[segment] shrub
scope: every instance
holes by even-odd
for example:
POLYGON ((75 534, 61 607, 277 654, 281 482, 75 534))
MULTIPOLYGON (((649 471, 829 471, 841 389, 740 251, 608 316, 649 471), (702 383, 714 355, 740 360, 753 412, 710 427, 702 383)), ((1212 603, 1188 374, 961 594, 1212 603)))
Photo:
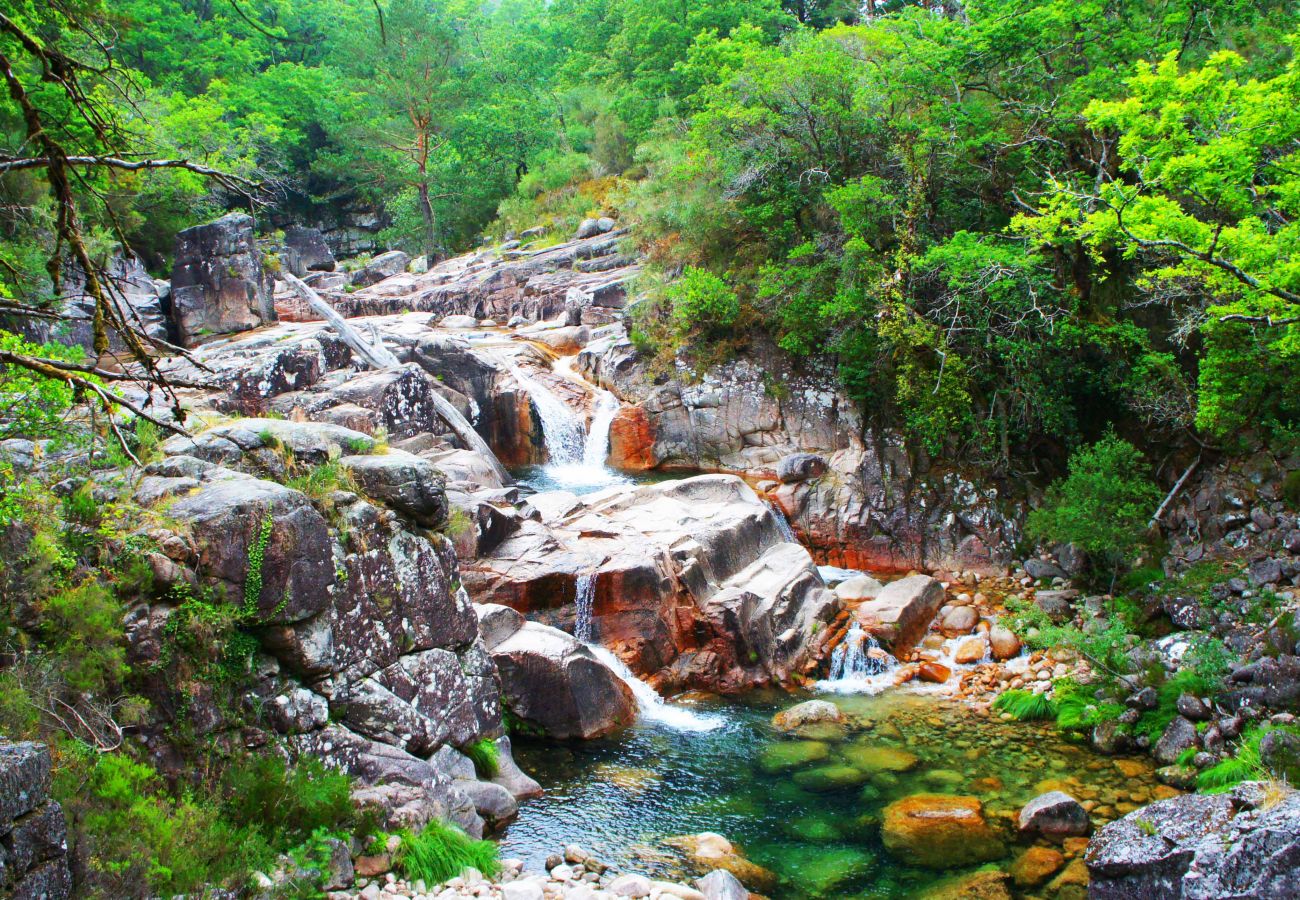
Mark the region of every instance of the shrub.
POLYGON ((261 829, 276 849, 284 849, 302 842, 320 829, 337 830, 353 822, 357 815, 350 795, 352 782, 347 775, 327 768, 315 757, 304 757, 292 768, 276 755, 247 758, 229 767, 224 779, 225 807, 230 820, 237 825, 261 829))
POLYGON ((1002 692, 993 703, 994 709, 1007 713, 1016 721, 1039 721, 1053 719, 1057 716, 1056 704, 1044 694, 1038 694, 1028 691, 1012 689, 1002 692))
POLYGON ((492 779, 499 774, 499 750, 494 740, 484 737, 461 750, 474 764, 476 772, 480 778, 492 779))
POLYGON ((456 826, 441 821, 430 821, 419 834, 404 830, 400 836, 401 842, 396 855, 396 863, 409 880, 422 880, 429 885, 439 884, 458 875, 468 867, 474 867, 486 875, 495 874, 499 868, 496 845, 492 841, 472 839, 456 826))
POLYGON ((68 687, 80 693, 101 693, 120 682, 127 670, 125 659, 125 634, 122 622, 124 611, 121 601, 103 584, 91 577, 72 587, 54 592, 40 604, 42 638, 63 665, 63 677, 68 687))
POLYGON ((1029 514, 1027 530, 1031 536, 1051 542, 1074 543, 1094 558, 1106 560, 1114 577, 1142 538, 1147 520, 1159 498, 1159 490, 1147 477, 1141 455, 1132 445, 1112 435, 1071 455, 1067 477, 1049 488, 1043 506, 1029 514))
POLYGON ((681 278, 668 286, 667 295, 672 305, 674 325, 680 335, 697 332, 707 335, 718 335, 735 325, 740 313, 740 305, 736 294, 723 279, 706 270, 688 266, 681 278))

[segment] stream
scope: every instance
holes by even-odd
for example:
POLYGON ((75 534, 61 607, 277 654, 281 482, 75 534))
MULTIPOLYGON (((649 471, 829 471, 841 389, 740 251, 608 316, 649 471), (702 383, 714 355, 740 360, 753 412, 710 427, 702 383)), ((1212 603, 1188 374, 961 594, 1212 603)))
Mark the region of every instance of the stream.
MULTIPOLYGON (((1105 758, 1043 724, 1006 722, 949 697, 940 685, 893 685, 895 662, 855 625, 829 661, 827 676, 812 692, 757 691, 741 697, 666 701, 591 637, 591 576, 579 577, 576 636, 630 685, 640 707, 637 724, 606 738, 577 744, 515 738, 517 762, 541 784, 546 795, 521 805, 519 816, 501 836, 502 856, 521 858, 529 868, 542 869, 548 856, 574 842, 616 868, 681 880, 695 874, 674 838, 708 831, 725 835, 770 877, 761 892, 775 900, 917 896, 963 869, 922 868, 887 852, 881 837, 881 814, 890 803, 918 793, 977 797, 998 834, 1011 835, 1019 808, 1039 794, 1059 789, 1093 805, 1096 817, 1114 817, 1150 800, 1155 782, 1150 760, 1105 758), (815 725, 796 736, 779 733, 770 722, 775 713, 811 697, 833 701, 847 717, 847 725, 815 725)), ((586 384, 595 393, 590 427, 539 381, 515 369, 515 377, 531 397, 542 426, 550 462, 515 471, 521 483, 535 491, 566 490, 582 495, 620 484, 667 478, 632 476, 608 469, 609 427, 619 407, 615 396, 586 384)), ((1005 867, 1022 848, 1001 839, 983 858, 1005 867)), ((833 583, 858 573, 825 567, 822 575, 833 583)), ((795 536, 781 517, 788 540, 795 536)))

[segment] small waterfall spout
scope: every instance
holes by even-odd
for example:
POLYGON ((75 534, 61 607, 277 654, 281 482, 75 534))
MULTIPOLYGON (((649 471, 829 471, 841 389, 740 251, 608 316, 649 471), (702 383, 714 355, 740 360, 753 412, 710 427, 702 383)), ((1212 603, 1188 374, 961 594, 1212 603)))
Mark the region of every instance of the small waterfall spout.
POLYGON ((583 461, 586 439, 581 422, 565 403, 545 386, 527 374, 514 361, 508 361, 509 368, 516 381, 529 396, 541 420, 543 435, 549 460, 552 465, 576 465, 583 461))
POLYGON ((703 732, 712 731, 724 725, 726 720, 720 716, 702 714, 683 706, 668 703, 648 684, 640 679, 612 652, 596 643, 587 646, 597 658, 611 669, 628 685, 636 699, 641 718, 681 731, 703 732))
POLYGON ((593 635, 593 617, 596 577, 595 573, 583 573, 577 577, 575 584, 575 599, 576 615, 574 635, 577 639, 585 644, 591 644, 593 635))
POLYGON ((609 391, 599 390, 594 411, 585 443, 582 462, 585 467, 604 469, 609 455, 610 443, 610 431, 612 422, 620 407, 619 399, 609 391))
POLYGON ((891 670, 896 667, 897 661, 883 650, 874 638, 863 630, 858 622, 854 622, 849 631, 833 652, 828 678, 817 683, 817 689, 838 693, 878 693, 893 684, 891 670))
POLYGON ((766 500, 767 505, 771 510, 775 518, 779 530, 784 540, 790 543, 798 543, 797 538, 782 508, 772 501, 766 500))

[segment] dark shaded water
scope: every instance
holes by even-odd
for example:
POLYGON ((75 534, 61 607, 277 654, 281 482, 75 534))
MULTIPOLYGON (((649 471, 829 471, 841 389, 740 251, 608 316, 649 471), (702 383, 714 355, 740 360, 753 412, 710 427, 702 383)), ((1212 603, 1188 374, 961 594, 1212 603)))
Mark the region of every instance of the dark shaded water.
MULTIPOLYGON (((773 898, 902 897, 916 895, 955 873, 919 869, 889 855, 879 838, 880 811, 891 801, 917 792, 973 795, 983 800, 986 818, 1008 829, 1022 805, 1040 792, 1058 788, 1099 805, 1095 816, 1110 818, 1151 799, 1152 779, 1149 761, 1121 760, 1130 777, 1112 760, 1068 741, 1048 725, 1004 722, 980 715, 958 702, 896 690, 877 696, 825 696, 856 719, 853 729, 824 728, 815 742, 780 735, 770 725, 771 714, 805 698, 759 692, 738 702, 704 701, 697 710, 722 717, 726 724, 712 731, 684 731, 646 722, 605 740, 563 746, 517 743, 518 762, 544 785, 546 797, 526 803, 504 837, 502 851, 540 868, 549 854, 575 841, 615 866, 670 878, 690 872, 664 838, 705 831, 719 832, 741 847, 748 857, 782 878, 773 898), (908 772, 880 770, 878 760, 902 750, 919 758, 908 772), (789 761, 804 755, 818 758, 800 766, 789 761), (784 761, 790 769, 772 772, 784 761)), ((1004 866, 1021 848, 1009 839, 1004 866)))

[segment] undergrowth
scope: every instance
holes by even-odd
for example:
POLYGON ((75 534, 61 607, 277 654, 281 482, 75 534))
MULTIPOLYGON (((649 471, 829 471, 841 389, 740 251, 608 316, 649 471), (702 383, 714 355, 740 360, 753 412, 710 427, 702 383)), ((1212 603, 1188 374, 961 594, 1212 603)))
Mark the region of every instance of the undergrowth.
POLYGON ((469 866, 488 876, 495 874, 499 869, 497 845, 491 841, 474 839, 452 824, 435 820, 428 823, 419 833, 404 830, 400 835, 400 843, 395 862, 409 881, 422 880, 427 884, 438 884, 457 876, 469 866))

